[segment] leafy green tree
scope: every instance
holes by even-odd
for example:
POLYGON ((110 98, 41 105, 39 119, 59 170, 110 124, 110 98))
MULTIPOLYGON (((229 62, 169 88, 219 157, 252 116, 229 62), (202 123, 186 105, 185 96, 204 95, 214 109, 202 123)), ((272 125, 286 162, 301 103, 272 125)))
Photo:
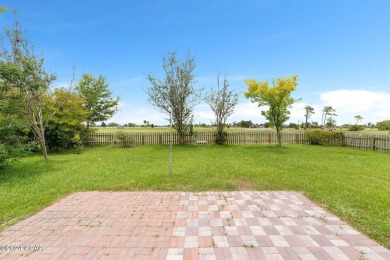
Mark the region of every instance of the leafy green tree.
POLYGON ((383 121, 377 122, 376 127, 377 125, 378 130, 382 131, 389 130, 390 130, 390 120, 385 120, 383 121))
POLYGON ((304 129, 306 130, 308 126, 308 121, 313 114, 315 114, 314 109, 314 108, 308 105, 307 104, 304 108, 305 112, 305 122, 304 129))
POLYGON ((69 90, 62 88, 58 88, 53 91, 46 94, 45 96, 43 109, 45 114, 49 115, 48 118, 52 121, 58 124, 62 125, 66 127, 75 127, 80 128, 82 125, 82 123, 87 121, 90 114, 90 110, 89 112, 84 105, 85 99, 78 94, 69 90))
MULTIPOLYGON (((16 147, 26 141, 28 128, 25 122, 24 114, 20 112, 24 109, 23 108, 16 90, 11 88, 0 79, 0 171, 8 167, 10 163, 16 161, 16 157, 24 150, 16 147)), ((0 7, 0 14, 6 12, 6 7, 0 7)), ((3 56, 0 60, 4 63, 3 56)))
POLYGON ((9 144, 18 143, 24 142, 27 132, 29 132, 29 125, 26 121, 25 113, 24 115, 23 111, 23 105, 21 102, 20 98, 15 89, 9 90, 8 91, 2 88, 0 83, 0 142, 9 144))
POLYGON ((276 80, 272 80, 272 87, 270 87, 268 82, 258 82, 254 80, 246 80, 245 82, 248 86, 248 91, 244 93, 246 98, 250 98, 253 103, 258 103, 258 106, 268 106, 268 110, 261 112, 264 117, 271 123, 275 126, 277 133, 278 147, 281 147, 281 132, 283 123, 287 121, 290 113, 288 109, 292 106, 292 104, 299 100, 291 97, 292 92, 296 89, 297 83, 297 75, 292 76, 284 78, 281 77, 276 80))
POLYGON ((96 122, 101 121, 107 120, 113 116, 118 110, 119 97, 114 98, 112 93, 109 89, 109 85, 106 83, 106 79, 100 74, 97 78, 90 74, 83 74, 82 78, 78 84, 75 89, 78 94, 84 98, 84 105, 86 109, 90 113, 87 119, 87 129, 89 132, 89 127, 96 122))
POLYGON ((326 127, 331 128, 335 127, 336 125, 336 120, 331 117, 330 116, 327 120, 326 127))
POLYGON ((79 139, 85 129, 83 122, 87 121, 89 113, 83 105, 84 103, 84 98, 72 91, 61 88, 62 89, 56 89, 46 95, 43 110, 46 115, 47 113, 49 119, 46 128, 45 134, 48 150, 52 152, 57 150, 70 148, 80 145, 74 141, 79 139))
POLYGON ((22 105, 20 101, 19 97, 10 91, 6 91, 2 88, 2 84, 0 82, 0 170, 9 167, 12 162, 15 162, 17 157, 20 156, 23 151, 22 146, 28 139, 27 133, 29 129, 28 125, 25 123, 25 119, 23 113, 21 113, 22 105))
POLYGON ((154 106, 159 111, 168 115, 179 135, 179 144, 183 144, 185 131, 186 131, 191 123, 194 107, 199 103, 201 94, 200 92, 194 88, 195 80, 194 69, 195 71, 195 59, 188 55, 183 62, 177 61, 176 52, 169 52, 167 57, 163 57, 162 62, 162 66, 165 73, 165 79, 158 79, 154 76, 150 74, 147 75, 147 78, 150 82, 152 86, 148 88, 146 92, 148 96, 148 102, 154 106))
POLYGON ((215 115, 216 119, 215 123, 217 130, 217 142, 222 145, 224 141, 224 135, 223 130, 227 119, 234 111, 235 106, 238 104, 238 94, 233 92, 234 91, 229 91, 229 83, 225 77, 223 81, 223 85, 221 88, 220 86, 219 74, 217 77, 217 90, 212 90, 208 93, 206 95, 205 99, 206 103, 210 106, 215 115))
POLYGON ((40 146, 44 159, 48 160, 45 138, 45 124, 42 111, 43 99, 51 84, 56 79, 56 75, 46 72, 44 65, 44 59, 36 55, 32 46, 28 39, 24 37, 19 23, 17 20, 12 29, 5 29, 6 36, 9 44, 1 44, 0 65, 0 77, 1 83, 5 89, 17 91, 24 108, 25 113, 29 121, 31 129, 40 146))

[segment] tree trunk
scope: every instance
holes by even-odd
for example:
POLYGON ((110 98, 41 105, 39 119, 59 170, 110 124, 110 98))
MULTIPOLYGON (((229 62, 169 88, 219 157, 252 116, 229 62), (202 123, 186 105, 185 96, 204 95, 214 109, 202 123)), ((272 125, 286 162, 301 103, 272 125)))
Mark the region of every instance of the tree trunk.
POLYGON ((326 119, 327 115, 325 112, 324 120, 323 125, 325 129, 326 127, 326 119))
POLYGON ((180 133, 178 130, 179 139, 179 143, 180 145, 184 144, 184 132, 180 131, 180 133))
POLYGON ((308 118, 306 115, 306 119, 304 129, 305 131, 307 128, 308 122, 308 118))
POLYGON ((39 119, 40 125, 39 123, 40 139, 40 144, 41 148, 44 158, 45 161, 48 160, 48 156, 47 151, 45 139, 45 129, 43 123, 42 114, 40 108, 38 111, 39 119))
POLYGON ((218 123, 217 128, 217 140, 216 140, 218 144, 224 144, 223 128, 223 125, 220 123, 218 123))
POLYGON ((281 133, 279 128, 276 128, 277 134, 277 143, 278 141, 277 147, 280 148, 281 146, 281 133))
POLYGON ((43 139, 44 140, 40 140, 40 142, 39 142, 41 150, 43 154, 44 160, 47 161, 48 159, 47 149, 45 144, 45 140, 43 139))

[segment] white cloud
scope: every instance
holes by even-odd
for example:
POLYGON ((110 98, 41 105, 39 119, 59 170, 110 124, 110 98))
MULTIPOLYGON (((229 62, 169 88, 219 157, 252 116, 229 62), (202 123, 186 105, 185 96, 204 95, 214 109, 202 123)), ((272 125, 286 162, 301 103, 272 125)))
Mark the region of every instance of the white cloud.
POLYGON ((70 89, 68 88, 72 87, 74 87, 74 83, 73 82, 73 86, 72 85, 70 81, 57 81, 55 82, 54 82, 52 86, 54 90, 55 89, 61 88, 70 89))
POLYGON ((340 89, 342 90, 332 91, 321 94, 321 99, 324 104, 328 104, 341 111, 346 112, 364 112, 377 109, 381 110, 385 109, 390 110, 390 93, 369 91, 365 90, 348 90, 340 89))
POLYGON ((326 92, 321 94, 322 107, 326 105, 331 106, 336 109, 337 116, 336 119, 339 123, 354 123, 354 116, 358 115, 358 114, 364 117, 364 122, 376 122, 388 119, 390 119, 390 93, 386 92, 362 90, 351 90, 342 89, 326 92))
POLYGON ((351 90, 342 89, 331 91, 320 93, 320 101, 316 104, 303 102, 299 102, 293 105, 289 122, 302 122, 304 119, 304 107, 307 105, 313 106, 315 113, 309 121, 316 121, 320 123, 322 114, 322 110, 324 106, 332 106, 336 111, 337 116, 334 118, 338 125, 345 124, 352 124, 356 123, 354 117, 357 115, 361 115, 364 119, 362 123, 370 122, 375 123, 383 120, 390 119, 390 93, 377 91, 357 90, 351 90))
MULTIPOLYGON (((227 120, 227 122, 231 122, 245 120, 250 120, 255 123, 261 123, 266 121, 264 117, 261 115, 261 111, 265 107, 258 107, 257 104, 254 104, 248 101, 244 102, 241 102, 235 107, 234 112, 227 120)), ((195 121, 207 123, 213 122, 215 120, 215 116, 207 104, 204 104, 197 107, 195 115, 199 115, 195 121)))
MULTIPOLYGON (((343 89, 339 90, 325 92, 320 95, 320 101, 316 104, 302 101, 294 104, 290 110, 290 118, 287 123, 292 122, 299 123, 304 121, 304 106, 309 105, 315 109, 315 114, 311 117, 309 121, 321 121, 322 110, 325 105, 335 107, 337 116, 335 118, 338 125, 348 123, 355 124, 354 116, 359 115, 364 117, 363 123, 371 122, 375 123, 379 121, 390 119, 390 93, 374 91, 358 90, 346 90, 343 89)), ((110 121, 121 123, 127 123, 132 122, 140 124, 145 120, 155 124, 167 124, 167 116, 155 110, 152 106, 136 107, 121 103, 121 110, 110 121)), ((260 107, 248 101, 238 103, 233 115, 228 118, 228 122, 247 120, 251 120, 255 123, 263 123, 267 120, 261 115, 261 111, 267 109, 266 107, 260 107)), ((194 122, 209 123, 214 121, 214 115, 207 104, 203 103, 194 108, 194 122)))
POLYGON ((250 120, 255 123, 259 123, 264 122, 266 121, 264 117, 261 115, 261 111, 264 110, 264 107, 258 107, 258 105, 247 101, 246 102, 242 102, 238 104, 234 111, 234 112, 230 118, 228 118, 228 122, 246 120, 250 120))
MULTIPOLYGON (((322 114, 322 110, 325 105, 333 107, 336 111, 337 116, 334 117, 338 125, 345 124, 353 124, 356 122, 354 118, 356 115, 360 115, 364 117, 363 123, 371 122, 375 123, 379 121, 390 119, 390 93, 386 92, 361 90, 351 90, 339 89, 341 90, 330 91, 320 94, 320 102, 312 103, 302 101, 295 103, 290 110, 290 118, 287 122, 301 123, 305 120, 304 115, 304 107, 307 105, 313 106, 315 113, 308 121, 316 121, 320 123, 322 114)), ((253 104, 248 101, 239 104, 229 121, 251 120, 254 122, 265 122, 266 120, 261 114, 261 110, 268 109, 265 107, 258 108, 256 104, 253 104)))
POLYGON ((120 103, 120 110, 107 122, 114 122, 122 124, 129 123, 135 123, 141 125, 145 119, 151 123, 162 125, 168 124, 168 121, 164 119, 169 117, 159 112, 152 107, 137 107, 129 105, 125 103, 120 103))
MULTIPOLYGON (((112 118, 107 122, 114 122, 122 124, 132 122, 138 124, 142 124, 144 120, 148 120, 151 123, 162 125, 168 124, 167 115, 161 113, 156 110, 151 106, 140 107, 136 107, 128 104, 124 102, 120 101, 120 111, 112 118)), ((228 118, 228 122, 238 121, 245 120, 251 120, 254 122, 265 122, 264 116, 261 116, 261 108, 258 108, 256 104, 248 102, 238 104, 233 115, 228 118)), ((194 108, 194 123, 210 123, 214 121, 214 115, 208 105, 203 103, 194 108)))

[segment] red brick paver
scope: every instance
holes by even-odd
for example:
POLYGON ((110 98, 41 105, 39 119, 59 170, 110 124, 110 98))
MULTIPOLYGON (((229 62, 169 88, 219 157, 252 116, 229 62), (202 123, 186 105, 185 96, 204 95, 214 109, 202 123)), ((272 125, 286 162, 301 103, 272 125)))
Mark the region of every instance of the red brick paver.
POLYGON ((297 192, 276 192, 238 191, 231 192, 92 192, 74 193, 31 217, 22 221, 0 233, 0 259, 17 259, 21 258, 36 259, 390 259, 390 251, 355 230, 335 216, 328 213, 297 192))

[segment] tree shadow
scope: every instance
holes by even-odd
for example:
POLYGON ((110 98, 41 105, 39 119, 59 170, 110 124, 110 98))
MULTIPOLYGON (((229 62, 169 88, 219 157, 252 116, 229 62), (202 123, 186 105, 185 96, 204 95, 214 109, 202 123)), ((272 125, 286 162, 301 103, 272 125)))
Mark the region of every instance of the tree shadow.
POLYGON ((34 179, 38 178, 44 174, 52 172, 57 168, 64 164, 64 161, 56 160, 54 156, 47 161, 44 161, 41 157, 41 155, 30 155, 28 159, 22 158, 18 161, 14 163, 8 168, 0 172, 0 187, 4 185, 11 185, 15 183, 30 181, 34 179))

